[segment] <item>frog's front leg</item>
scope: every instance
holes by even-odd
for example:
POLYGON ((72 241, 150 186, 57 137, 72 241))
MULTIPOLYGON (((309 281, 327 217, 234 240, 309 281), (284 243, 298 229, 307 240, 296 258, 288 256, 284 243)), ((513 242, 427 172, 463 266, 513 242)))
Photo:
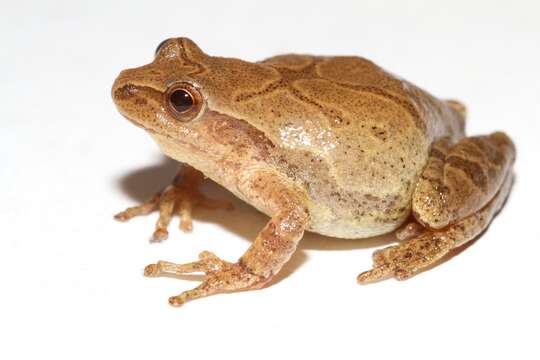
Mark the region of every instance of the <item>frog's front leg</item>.
POLYGON ((485 229, 499 210, 507 197, 512 183, 512 167, 515 157, 515 149, 511 140, 504 133, 495 133, 491 135, 466 138, 452 146, 446 138, 433 145, 430 158, 415 190, 412 207, 415 218, 424 227, 423 231, 410 232, 413 236, 399 244, 375 252, 373 256, 374 268, 359 275, 358 282, 365 283, 376 281, 393 276, 400 280, 406 279, 438 261, 451 250, 473 239, 485 229))
POLYGON ((253 243, 246 252, 237 262, 233 263, 222 260, 211 252, 205 251, 200 254, 198 261, 185 264, 178 264, 162 261, 148 265, 145 269, 145 276, 158 276, 168 274, 172 275, 201 272, 206 274, 204 281, 197 287, 170 298, 169 303, 174 306, 179 306, 187 301, 219 293, 257 289, 265 285, 282 267, 290 258, 296 249, 298 242, 302 238, 308 219, 308 214, 302 196, 295 191, 281 184, 270 176, 261 176, 250 179, 248 187, 261 199, 272 203, 271 207, 277 209, 271 219, 258 235, 253 243))
POLYGON ((185 164, 175 177, 171 185, 167 186, 164 190, 155 194, 152 198, 141 205, 129 208, 115 215, 116 220, 126 221, 134 217, 148 214, 159 209, 159 218, 155 226, 155 230, 152 237, 153 241, 161 241, 167 239, 168 235, 168 226, 174 213, 178 214, 180 218, 180 229, 186 231, 192 230, 192 211, 196 206, 212 209, 222 208, 225 209, 231 209, 233 205, 224 201, 207 199, 204 195, 200 193, 198 189, 204 179, 204 175, 199 171, 185 164))

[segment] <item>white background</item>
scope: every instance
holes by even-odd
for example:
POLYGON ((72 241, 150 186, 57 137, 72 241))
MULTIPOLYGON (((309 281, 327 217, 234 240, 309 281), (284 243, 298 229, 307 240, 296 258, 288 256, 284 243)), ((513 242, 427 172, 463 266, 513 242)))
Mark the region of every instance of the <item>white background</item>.
POLYGON ((275 359, 290 358, 381 359, 538 358, 540 232, 538 228, 540 133, 540 26, 537 19, 540 9, 537 1, 245 1, 176 1, 123 2, 25 1, 3 2, 0 14, 0 277, 0 359, 70 358, 91 359, 113 358, 180 359, 237 358, 275 359), (209 54, 257 60, 284 52, 363 55, 442 98, 458 98, 469 106, 469 134, 487 133, 499 129, 509 132, 517 144, 516 183, 506 207, 479 241, 449 261, 404 283, 391 280, 364 287, 355 284, 356 274, 371 267, 371 251, 389 243, 385 238, 351 241, 308 234, 273 286, 263 290, 211 297, 174 308, 167 305, 167 298, 199 283, 168 278, 149 279, 142 276, 143 266, 160 259, 182 262, 193 261, 201 250, 211 250, 229 261, 241 256, 267 218, 210 183, 205 191, 235 201, 236 209, 230 213, 197 211, 193 234, 183 234, 172 223, 170 239, 162 244, 148 244, 157 214, 122 224, 112 220, 113 213, 140 202, 168 183, 176 171, 174 162, 165 160, 147 134, 131 125, 118 114, 110 98, 110 87, 119 70, 151 62, 156 44, 170 36, 190 36, 209 54))

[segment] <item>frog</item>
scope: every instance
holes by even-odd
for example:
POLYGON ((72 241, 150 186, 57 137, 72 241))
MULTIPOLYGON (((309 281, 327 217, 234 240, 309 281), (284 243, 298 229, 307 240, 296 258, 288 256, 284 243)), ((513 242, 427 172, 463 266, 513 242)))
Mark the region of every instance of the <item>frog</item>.
POLYGON ((188 301, 216 294, 264 288, 290 259, 307 230, 332 238, 361 239, 395 233, 396 244, 374 251, 373 267, 357 275, 357 283, 367 284, 391 278, 404 280, 436 265, 454 250, 462 247, 483 232, 501 209, 511 190, 516 149, 510 137, 501 131, 479 136, 465 136, 466 108, 460 101, 440 99, 361 56, 316 56, 294 53, 274 56, 258 62, 208 55, 188 37, 166 39, 157 48, 150 64, 121 71, 111 88, 112 99, 121 115, 150 134, 164 154, 179 163, 179 171, 173 182, 141 205, 131 207, 115 216, 121 222, 156 211, 160 214, 153 235, 155 241, 166 240, 171 217, 179 215, 181 230, 192 230, 192 213, 195 208, 224 209, 231 207, 226 202, 208 198, 199 190, 205 179, 210 179, 270 218, 238 261, 226 261, 209 251, 202 251, 194 262, 180 264, 161 260, 145 267, 144 275, 151 277, 201 273, 204 278, 198 286, 169 298, 170 305, 179 306, 188 301))

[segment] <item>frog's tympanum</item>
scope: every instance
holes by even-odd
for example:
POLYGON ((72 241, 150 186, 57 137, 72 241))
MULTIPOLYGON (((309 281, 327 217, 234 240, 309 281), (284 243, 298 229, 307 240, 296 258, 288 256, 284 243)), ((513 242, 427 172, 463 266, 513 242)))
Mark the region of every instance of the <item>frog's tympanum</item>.
POLYGON ((191 230, 191 212, 195 207, 226 208, 228 204, 206 198, 196 189, 207 176, 271 218, 250 247, 236 262, 228 262, 207 251, 202 252, 197 261, 185 264, 160 261, 145 268, 145 275, 152 276, 201 272, 207 274, 200 286, 168 299, 172 306, 216 293, 255 289, 265 286, 290 258, 306 230, 333 237, 359 239, 396 231, 399 244, 374 252, 372 269, 358 275, 357 281, 363 284, 391 277, 404 280, 431 266, 455 248, 468 242, 484 231, 507 198, 511 186, 515 148, 509 137, 501 132, 471 137, 464 136, 466 109, 460 102, 440 100, 412 84, 387 72, 367 59, 351 56, 279 55, 257 63, 207 55, 187 37, 165 40, 157 49, 153 63, 122 71, 114 83, 112 93, 115 104, 123 116, 149 133, 166 155, 184 164, 172 184, 147 202, 118 214, 116 219, 125 220, 159 210, 160 216, 153 236, 155 240, 167 239, 167 227, 173 214, 179 214, 182 229, 191 230))

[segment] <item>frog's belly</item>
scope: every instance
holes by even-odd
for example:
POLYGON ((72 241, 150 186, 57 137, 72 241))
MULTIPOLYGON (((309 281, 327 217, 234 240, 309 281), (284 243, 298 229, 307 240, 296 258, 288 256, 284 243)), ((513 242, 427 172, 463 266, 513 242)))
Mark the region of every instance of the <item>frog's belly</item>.
MULTIPOLYGON (((397 188, 393 191, 382 192, 382 190, 377 193, 365 189, 347 190, 333 186, 322 187, 312 186, 307 189, 307 204, 310 215, 310 222, 306 229, 324 235, 348 239, 363 238, 385 234, 393 231, 406 221, 411 212, 412 187, 397 188), (328 192, 328 187, 334 190, 328 192)), ((380 188, 388 188, 383 186, 380 188)))
POLYGON ((337 211, 323 204, 317 203, 309 203, 310 221, 306 229, 324 235, 333 237, 354 239, 371 237, 388 233, 393 231, 405 222, 411 211, 410 206, 389 206, 376 211, 364 211, 362 208, 358 209, 341 209, 337 211))

